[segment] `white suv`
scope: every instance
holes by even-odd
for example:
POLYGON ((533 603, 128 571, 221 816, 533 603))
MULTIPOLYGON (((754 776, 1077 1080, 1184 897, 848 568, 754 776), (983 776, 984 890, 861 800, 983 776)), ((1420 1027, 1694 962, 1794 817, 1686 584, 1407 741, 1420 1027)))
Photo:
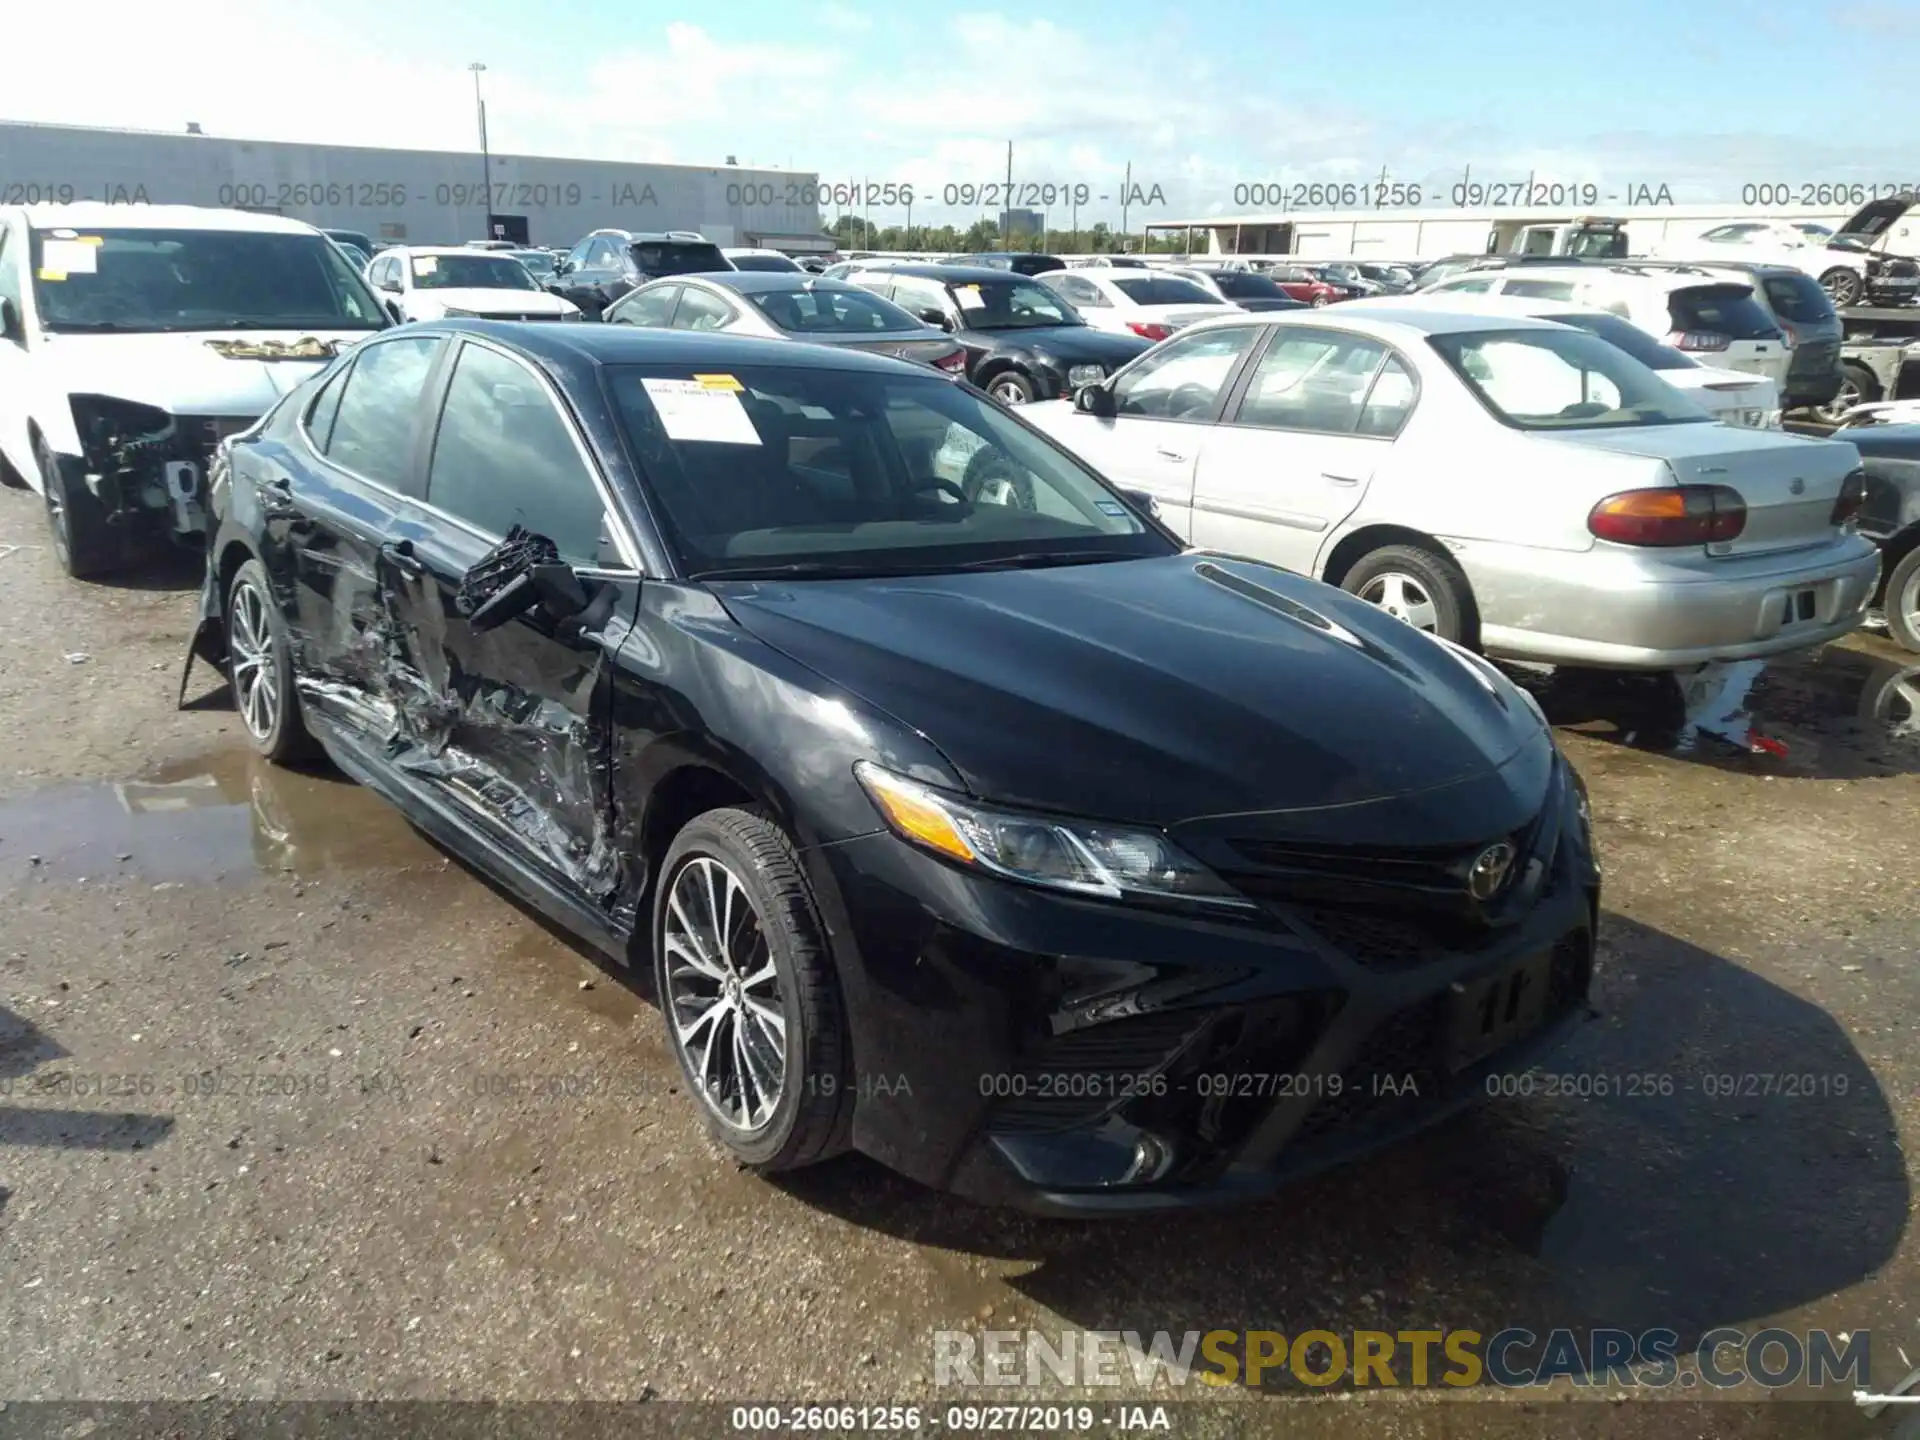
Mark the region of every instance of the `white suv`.
POLYGON ((44 495, 56 554, 69 574, 86 577, 116 568, 145 534, 197 544, 205 532, 204 485, 213 456, 224 439, 249 428, 284 395, 349 345, 392 322, 341 249, 314 227, 283 217, 206 207, 84 204, 0 208, 0 479, 44 495))
POLYGON ((1770 311, 1754 299, 1753 285, 1699 268, 1672 264, 1638 267, 1623 261, 1609 264, 1519 265, 1460 273, 1418 293, 1425 295, 1492 294, 1572 302, 1613 313, 1679 351, 1721 368, 1765 376, 1782 387, 1792 360, 1791 343, 1770 311))
MULTIPOLYGON (((1877 250, 1836 244, 1836 232, 1816 222, 1751 219, 1721 224, 1692 239, 1664 241, 1651 252, 1659 257, 1712 263, 1715 257, 1787 265, 1801 270, 1820 283, 1837 307, 1855 306, 1867 303, 1896 306, 1913 304, 1920 295, 1920 268, 1911 257, 1882 254, 1877 250)), ((1848 236, 1871 221, 1874 206, 1848 221, 1848 236)))

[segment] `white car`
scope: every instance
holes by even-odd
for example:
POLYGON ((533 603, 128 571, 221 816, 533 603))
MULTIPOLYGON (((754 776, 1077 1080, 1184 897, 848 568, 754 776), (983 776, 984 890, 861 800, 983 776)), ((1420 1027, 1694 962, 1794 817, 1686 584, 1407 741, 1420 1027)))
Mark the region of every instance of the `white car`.
POLYGON ((582 312, 572 302, 543 288, 524 264, 511 254, 470 247, 395 247, 380 253, 366 268, 366 279, 383 297, 394 318, 402 322, 465 317, 521 321, 580 321, 582 312))
POLYGON ((1051 271, 1032 277, 1062 297, 1093 327, 1158 341, 1197 321, 1223 315, 1246 313, 1188 280, 1162 271, 1111 266, 1051 271))
POLYGON ((1719 422, 1751 428, 1780 428, 1782 421, 1779 386, 1768 377, 1703 365, 1684 353, 1657 340, 1612 312, 1567 302, 1507 295, 1428 293, 1348 302, 1361 310, 1413 306, 1497 319, 1527 317, 1569 325, 1589 331, 1619 348, 1659 374, 1661 379, 1690 396, 1719 422))
POLYGON ((1619 315, 1653 337, 1691 356, 1708 357, 1720 368, 1762 375, 1783 387, 1792 363, 1791 343, 1769 308, 1754 299, 1753 285, 1730 275, 1677 264, 1636 266, 1630 260, 1607 264, 1517 265, 1459 273, 1415 293, 1422 295, 1492 294, 1573 302, 1619 315))
POLYGON ((205 485, 211 460, 222 441, 245 429, 345 347, 393 323, 339 246, 310 225, 278 216, 201 207, 84 203, 0 209, 0 479, 33 489, 45 499, 55 553, 69 574, 85 578, 117 569, 140 540, 155 535, 197 544, 206 530, 205 485))
MULTIPOLYGON (((1663 258, 1709 262, 1718 257, 1791 265, 1818 280, 1836 306, 1912 304, 1920 295, 1920 270, 1911 257, 1886 255, 1839 239, 1835 231, 1814 221, 1753 219, 1718 224, 1696 238, 1664 240, 1651 253, 1663 258)), ((1850 218, 1842 232, 1848 236, 1875 236, 1905 213, 1906 205, 1896 199, 1874 201, 1850 218)))
POLYGON ((1621 349, 1567 325, 1385 304, 1204 321, 1159 345, 1100 385, 1019 412, 1119 486, 1151 499, 1164 521, 1196 547, 1247 555, 1339 586, 1444 639, 1516 660, 1625 669, 1676 669, 1815 646, 1859 626, 1879 572, 1876 548, 1853 525, 1867 492, 1859 454, 1851 443, 1724 426, 1621 349))

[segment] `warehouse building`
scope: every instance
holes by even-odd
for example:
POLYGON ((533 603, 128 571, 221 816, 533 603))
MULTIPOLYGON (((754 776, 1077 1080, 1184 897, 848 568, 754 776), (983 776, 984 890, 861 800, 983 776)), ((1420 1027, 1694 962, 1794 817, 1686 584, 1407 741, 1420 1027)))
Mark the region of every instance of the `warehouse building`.
POLYGON ((834 244, 822 231, 821 188, 813 173, 740 167, 637 164, 519 155, 397 150, 240 140, 189 132, 175 133, 0 122, 0 204, 65 203, 81 200, 232 207, 287 215, 319 226, 359 231, 380 242, 456 243, 490 236, 538 246, 567 247, 594 229, 695 230, 722 245, 761 246, 797 253, 827 253, 834 244))

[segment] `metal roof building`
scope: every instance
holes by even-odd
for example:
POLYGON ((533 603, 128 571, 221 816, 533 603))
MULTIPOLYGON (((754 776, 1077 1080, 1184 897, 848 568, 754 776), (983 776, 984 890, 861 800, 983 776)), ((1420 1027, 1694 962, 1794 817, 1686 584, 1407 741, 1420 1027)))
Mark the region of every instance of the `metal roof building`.
POLYGON ((240 208, 286 215, 322 227, 355 230, 377 240, 453 244, 489 236, 542 246, 568 246, 595 228, 698 230, 719 244, 830 252, 834 242, 822 233, 820 186, 812 173, 739 167, 638 164, 495 153, 484 162, 480 152, 399 150, 246 140, 197 134, 0 122, 0 204, 94 201, 116 204, 167 203, 240 208))

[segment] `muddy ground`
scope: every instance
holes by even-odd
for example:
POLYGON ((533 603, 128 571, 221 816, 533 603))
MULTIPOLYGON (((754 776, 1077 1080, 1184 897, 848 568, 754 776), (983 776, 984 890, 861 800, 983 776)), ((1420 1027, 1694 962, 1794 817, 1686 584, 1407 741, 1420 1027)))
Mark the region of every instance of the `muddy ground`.
MULTIPOLYGON (((1245 1209, 1137 1222, 1064 1223, 984 1210, 919 1188, 857 1157, 776 1185, 735 1171, 704 1137, 644 994, 544 927, 337 774, 276 772, 252 760, 221 690, 183 711, 174 700, 197 570, 161 563, 120 584, 78 585, 57 575, 35 496, 0 491, 0 978, 0 1397, 782 1400, 929 1397, 933 1331, 1498 1328, 1783 1326, 1873 1333, 1873 1379, 1890 1385, 1920 1362, 1920 1246, 1911 1231, 1920 1094, 1920 670, 1881 636, 1731 675, 1726 695, 1684 698, 1651 682, 1533 684, 1592 789, 1609 890, 1596 1022, 1550 1068, 1566 1075, 1670 1076, 1644 1094, 1505 1098, 1405 1146, 1245 1209), (1748 749, 1741 703, 1770 751, 1748 749)), ((1452 1396, 1445 1408, 1362 1397, 1320 1408, 1311 1434, 1489 1434, 1452 1396)), ((1753 1434, 1753 1413, 1728 1406, 1672 1414, 1646 1398, 1610 1406, 1611 1434, 1753 1434)), ((1889 1434, 1897 1417, 1801 1406, 1784 1434, 1889 1434)), ((1240 1388, 1243 1406, 1283 1403, 1240 1388)))

